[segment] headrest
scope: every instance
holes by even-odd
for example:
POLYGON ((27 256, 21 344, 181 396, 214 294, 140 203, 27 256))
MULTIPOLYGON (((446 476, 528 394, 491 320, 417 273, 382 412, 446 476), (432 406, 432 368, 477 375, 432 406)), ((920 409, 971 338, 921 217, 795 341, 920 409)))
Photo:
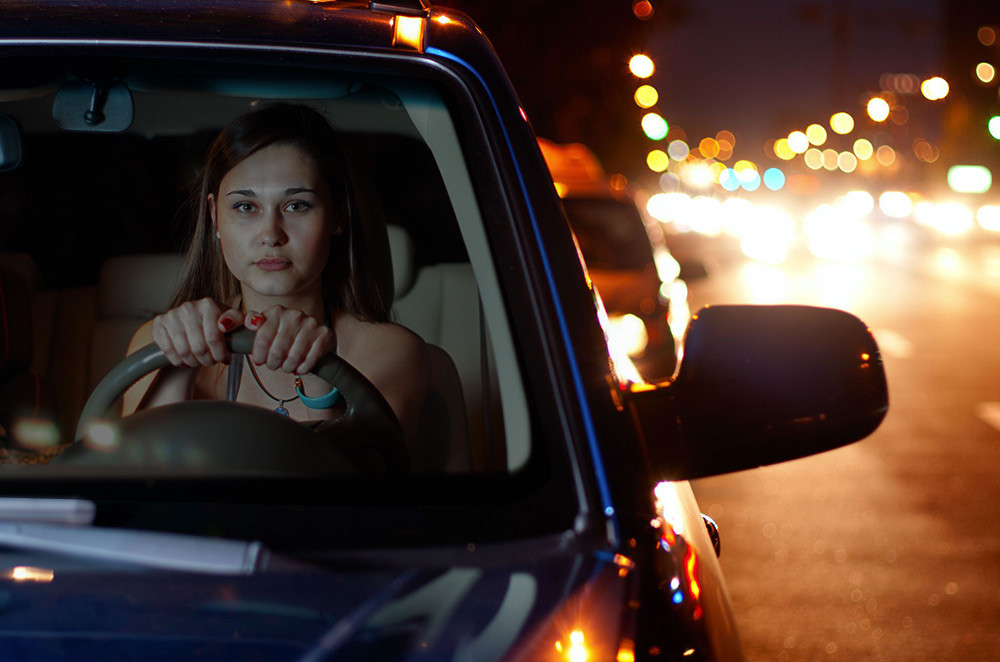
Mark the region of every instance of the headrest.
POLYGON ((389 224, 387 228, 388 240, 392 267, 394 294, 394 300, 398 300, 408 292, 413 283, 415 267, 414 262, 415 247, 411 238, 406 230, 400 226, 389 224))
POLYGON ((131 255, 110 257, 101 267, 98 291, 98 314, 100 318, 121 318, 148 319, 165 310, 169 304, 180 275, 184 259, 182 255, 171 253, 131 255))

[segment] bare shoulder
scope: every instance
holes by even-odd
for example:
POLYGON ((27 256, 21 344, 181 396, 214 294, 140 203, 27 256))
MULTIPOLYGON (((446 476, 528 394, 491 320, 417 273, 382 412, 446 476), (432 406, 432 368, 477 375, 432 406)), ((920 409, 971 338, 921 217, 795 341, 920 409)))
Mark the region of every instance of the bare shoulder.
POLYGON ((338 343, 338 352, 350 362, 353 356, 381 356, 403 364, 423 363, 427 361, 427 346, 419 335, 407 328, 392 322, 365 322, 351 317, 337 321, 336 328, 338 343))

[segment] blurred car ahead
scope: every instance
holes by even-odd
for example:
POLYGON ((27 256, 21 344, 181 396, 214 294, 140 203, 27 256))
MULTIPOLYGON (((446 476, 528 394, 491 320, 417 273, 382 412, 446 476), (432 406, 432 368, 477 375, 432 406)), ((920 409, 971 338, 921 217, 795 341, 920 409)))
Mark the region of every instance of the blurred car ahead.
MULTIPOLYGON (((698 313, 687 331, 682 362, 673 380, 657 385, 629 382, 611 361, 602 316, 538 143, 488 42, 466 15, 412 1, 357 3, 284 0, 12 1, 4 2, 0 24, 0 277, 3 317, 0 368, 0 582, 0 658, 23 660, 136 659, 347 660, 738 660, 742 654, 715 548, 687 480, 805 456, 859 440, 877 428, 887 409, 887 388, 878 349, 862 321, 841 311, 806 307, 713 306, 698 313), (364 475, 350 461, 351 448, 384 448, 398 434, 399 424, 366 378, 333 355, 316 372, 340 389, 348 404, 337 438, 322 440, 302 425, 267 410, 229 402, 189 401, 117 418, 114 402, 131 382, 165 362, 154 345, 123 359, 132 332, 166 305, 177 277, 191 189, 213 135, 246 110, 275 101, 305 103, 328 116, 341 135, 351 170, 358 230, 367 234, 381 292, 392 299, 398 320, 428 341, 432 383, 406 470, 364 475)), ((252 339, 234 334, 233 350, 245 353, 252 339)))
POLYGON ((609 337, 613 354, 627 356, 627 360, 618 362, 621 370, 628 371, 630 361, 638 377, 653 382, 671 378, 676 366, 676 346, 690 317, 686 284, 680 280, 680 266, 670 253, 658 222, 646 223, 635 203, 626 192, 614 188, 599 161, 590 149, 580 143, 560 144, 539 137, 538 142, 594 285, 608 313, 609 337))

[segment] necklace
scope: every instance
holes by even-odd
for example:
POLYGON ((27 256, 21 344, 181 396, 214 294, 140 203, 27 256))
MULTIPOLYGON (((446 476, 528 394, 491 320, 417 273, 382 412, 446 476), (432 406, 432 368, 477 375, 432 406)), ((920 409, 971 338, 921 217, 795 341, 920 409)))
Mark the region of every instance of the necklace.
POLYGON ((266 396, 278 403, 274 411, 281 415, 288 416, 290 412, 284 407, 285 403, 298 399, 307 407, 313 409, 326 409, 331 407, 339 401, 341 396, 339 390, 335 387, 325 395, 313 398, 308 396, 304 393, 302 380, 301 376, 296 375, 294 382, 296 394, 289 398, 279 398, 270 393, 262 383, 252 362, 247 358, 246 362, 256 383, 266 396))
POLYGON ((288 410, 284 407, 284 404, 299 398, 298 392, 292 397, 283 399, 276 397, 270 393, 262 383, 254 367, 253 362, 247 359, 246 362, 256 383, 264 394, 271 399, 278 402, 278 406, 273 410, 280 415, 288 416, 289 414, 288 410))

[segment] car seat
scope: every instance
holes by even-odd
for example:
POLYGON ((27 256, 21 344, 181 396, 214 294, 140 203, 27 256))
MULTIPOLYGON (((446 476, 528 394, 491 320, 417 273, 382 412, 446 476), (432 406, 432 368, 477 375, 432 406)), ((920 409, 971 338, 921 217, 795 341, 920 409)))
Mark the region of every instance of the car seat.
POLYGON ((27 461, 50 454, 59 439, 55 419, 55 403, 46 380, 34 367, 34 330, 32 300, 35 272, 34 263, 28 255, 17 253, 0 253, 0 462, 27 461))

